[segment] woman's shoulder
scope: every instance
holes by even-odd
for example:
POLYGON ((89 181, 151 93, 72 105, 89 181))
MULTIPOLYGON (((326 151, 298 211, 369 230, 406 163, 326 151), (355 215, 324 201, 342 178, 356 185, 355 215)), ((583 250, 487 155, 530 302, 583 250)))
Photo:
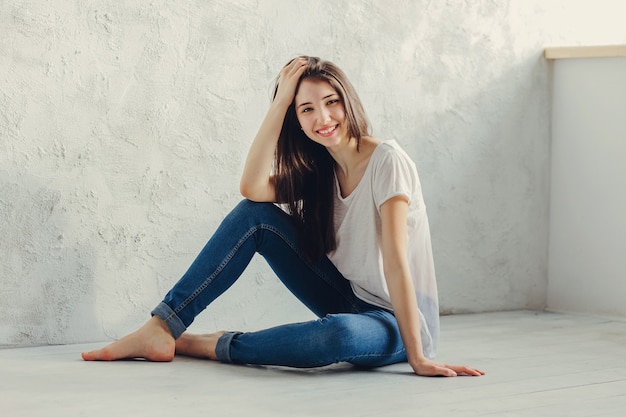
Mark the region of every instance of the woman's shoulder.
POLYGON ((417 195, 420 186, 415 164, 408 155, 395 140, 386 140, 379 143, 372 158, 371 175, 372 190, 374 199, 378 207, 385 201, 392 196, 397 195, 404 195, 408 198, 410 202, 419 200, 417 195))
POLYGON ((379 140, 378 144, 373 155, 375 155, 374 159, 382 163, 408 163, 411 165, 415 165, 410 157, 398 143, 396 140, 390 139, 392 140, 379 140))

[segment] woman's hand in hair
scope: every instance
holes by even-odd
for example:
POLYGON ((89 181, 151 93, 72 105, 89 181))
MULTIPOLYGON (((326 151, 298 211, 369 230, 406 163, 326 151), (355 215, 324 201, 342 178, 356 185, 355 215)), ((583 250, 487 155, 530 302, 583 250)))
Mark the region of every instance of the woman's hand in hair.
POLYGON ((293 60, 282 69, 279 75, 278 83, 274 100, 275 101, 283 102, 287 106, 293 102, 295 95, 297 86, 308 65, 308 59, 300 57, 293 60))
POLYGON ((308 59, 296 58, 284 67, 279 76, 278 83, 276 87, 274 99, 250 147, 240 182, 240 191, 243 196, 253 201, 276 202, 276 194, 274 180, 272 173, 273 163, 278 140, 288 108, 294 100, 297 85, 308 64, 308 59))

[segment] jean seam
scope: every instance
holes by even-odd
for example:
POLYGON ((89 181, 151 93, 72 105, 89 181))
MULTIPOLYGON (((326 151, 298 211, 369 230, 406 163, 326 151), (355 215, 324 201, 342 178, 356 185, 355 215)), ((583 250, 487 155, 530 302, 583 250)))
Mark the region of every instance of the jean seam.
POLYGON ((210 276, 206 278, 204 282, 174 310, 175 314, 181 311, 186 307, 201 293, 208 287, 211 283, 228 265, 230 261, 251 236, 259 229, 256 226, 249 229, 242 237, 210 276))

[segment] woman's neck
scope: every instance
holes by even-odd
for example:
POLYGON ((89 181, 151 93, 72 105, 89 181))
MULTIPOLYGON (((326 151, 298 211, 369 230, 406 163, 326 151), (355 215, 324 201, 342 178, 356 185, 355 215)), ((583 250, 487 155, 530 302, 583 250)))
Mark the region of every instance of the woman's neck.
POLYGON ((358 152, 357 149, 357 143, 356 139, 346 139, 336 146, 331 148, 327 148, 328 151, 337 164, 338 168, 342 170, 344 174, 348 175, 358 167, 364 160, 368 161, 374 149, 381 141, 378 139, 367 136, 366 137, 362 137, 358 152))
POLYGON ((375 147, 380 143, 380 140, 370 137, 362 137, 358 152, 356 139, 342 141, 341 144, 331 148, 327 148, 336 163, 336 175, 339 182, 343 197, 345 197, 351 193, 358 184, 363 176, 375 147))

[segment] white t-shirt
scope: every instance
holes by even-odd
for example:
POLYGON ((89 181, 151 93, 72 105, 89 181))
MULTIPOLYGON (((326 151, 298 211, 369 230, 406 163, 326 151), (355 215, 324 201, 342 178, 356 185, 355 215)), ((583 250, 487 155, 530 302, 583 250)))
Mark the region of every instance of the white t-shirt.
POLYGON ((408 258, 419 307, 422 341, 424 354, 428 357, 434 357, 439 333, 439 315, 437 289, 428 220, 420 183, 415 164, 394 140, 380 143, 373 152, 362 179, 352 193, 345 198, 342 197, 337 179, 336 181, 334 224, 337 240, 337 249, 328 254, 331 261, 350 283, 356 296, 371 304, 391 310, 392 307, 383 271, 383 263, 381 247, 381 221, 380 206, 393 196, 404 195, 409 201, 407 228, 408 234, 408 258))

